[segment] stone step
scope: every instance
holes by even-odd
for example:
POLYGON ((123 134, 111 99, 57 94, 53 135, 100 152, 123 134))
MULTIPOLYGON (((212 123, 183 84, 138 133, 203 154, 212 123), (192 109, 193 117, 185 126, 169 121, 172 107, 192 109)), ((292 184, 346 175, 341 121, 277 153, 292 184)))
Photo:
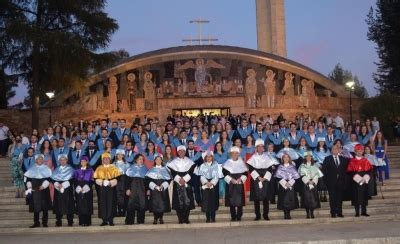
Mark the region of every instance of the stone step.
MULTIPOLYGON (((0 228, 17 227, 25 227, 31 225, 33 220, 32 221, 32 216, 28 219, 18 219, 0 220, 0 228)), ((389 214, 395 212, 389 209, 375 209, 371 208, 373 209, 368 209, 368 214, 376 216, 389 214)), ((191 213, 190 220, 191 222, 198 223, 205 222, 205 215, 201 214, 193 215, 191 213)), ((230 221, 230 213, 220 213, 218 212, 216 216, 217 221, 225 222, 230 221)), ((294 211, 291 215, 293 219, 306 219, 306 215, 305 210, 301 211, 294 211)), ((272 221, 279 220, 283 219, 283 211, 275 212, 269 214, 272 221)), ((164 221, 169 224, 177 223, 177 215, 169 215, 164 217, 164 221)), ((255 216, 253 212, 243 213, 242 221, 252 221, 255 216)), ((315 218, 329 218, 330 216, 329 210, 324 212, 315 212, 315 218)), ((113 222, 117 225, 124 225, 125 221, 125 217, 116 217, 113 222)), ((344 215, 348 217, 354 217, 354 209, 350 210, 344 212, 344 215)), ((92 222, 93 225, 100 225, 102 221, 99 218, 93 217, 92 222)), ((146 216, 146 221, 148 224, 152 223, 153 219, 152 213, 146 216)), ((49 219, 49 226, 55 226, 55 217, 49 219)), ((64 217, 63 221, 66 226, 67 221, 64 217)), ((77 215, 75 221, 77 224, 77 215)), ((396 210, 398 211, 398 207, 396 210)))
POLYGON ((340 223, 356 223, 382 221, 394 221, 400 219, 399 213, 394 212, 389 214, 379 215, 367 217, 355 217, 335 218, 325 217, 313 219, 296 218, 289 220, 278 219, 269 221, 255 221, 249 220, 238 222, 222 221, 214 223, 195 222, 194 220, 191 224, 179 224, 173 223, 161 225, 154 225, 149 223, 142 225, 134 225, 128 226, 124 225, 108 226, 101 227, 99 226, 81 227, 77 226, 71 227, 61 227, 38 228, 32 229, 24 227, 18 228, 12 227, 4 228, 0 228, 0 233, 16 234, 17 233, 25 234, 30 233, 38 233, 42 234, 51 233, 78 233, 99 232, 103 233, 108 232, 119 232, 126 231, 124 232, 145 231, 164 230, 187 229, 214 228, 229 228, 233 227, 256 226, 285 225, 323 224, 340 223))
MULTIPOLYGON (((400 204, 400 200, 399 195, 389 194, 386 192, 384 192, 385 199, 382 199, 380 194, 380 192, 378 196, 374 196, 372 200, 368 201, 370 206, 379 206, 386 205, 390 206, 400 204)), ((25 199, 19 199, 18 203, 14 203, 11 201, 7 203, 0 204, 0 213, 5 212, 19 212, 28 211, 28 207, 25 203, 25 199)), ((243 209, 254 209, 253 202, 246 201, 246 205, 243 209)), ((345 201, 342 208, 352 208, 350 201, 345 201)), ((323 209, 329 209, 329 203, 323 201, 322 206, 323 209)), ((97 202, 95 201, 93 205, 94 210, 97 210, 97 202)), ((224 209, 228 210, 229 209, 221 204, 220 210, 224 210, 224 209)), ((200 207, 197 207, 194 211, 200 211, 200 207)), ((273 209, 272 206, 276 206, 276 204, 271 204, 271 209, 273 209)), ((16 200, 15 198, 10 200, 16 200)))

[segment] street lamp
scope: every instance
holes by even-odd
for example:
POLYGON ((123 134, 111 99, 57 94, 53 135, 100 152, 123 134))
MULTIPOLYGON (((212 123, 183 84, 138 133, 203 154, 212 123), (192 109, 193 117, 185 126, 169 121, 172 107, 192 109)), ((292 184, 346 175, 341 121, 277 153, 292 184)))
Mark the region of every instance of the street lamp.
POLYGON ((354 91, 355 82, 352 80, 345 82, 346 87, 349 89, 349 98, 350 106, 349 104, 350 110, 350 123, 352 126, 353 122, 352 105, 352 94, 351 96, 353 89, 354 91))
POLYGON ((51 127, 52 123, 52 99, 55 95, 55 92, 53 91, 49 92, 46 92, 46 94, 50 100, 49 104, 50 102, 49 117, 49 124, 51 127))

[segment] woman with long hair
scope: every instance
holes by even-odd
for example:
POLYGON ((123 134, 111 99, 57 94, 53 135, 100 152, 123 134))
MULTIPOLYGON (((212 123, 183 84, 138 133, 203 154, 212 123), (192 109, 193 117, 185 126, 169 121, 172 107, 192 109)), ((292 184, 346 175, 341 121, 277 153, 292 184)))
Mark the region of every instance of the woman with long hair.
POLYGON ((384 185, 384 180, 385 180, 389 179, 389 161, 387 155, 387 150, 388 144, 382 132, 383 131, 378 131, 375 136, 374 143, 375 154, 380 164, 377 168, 378 177, 381 184, 384 185))

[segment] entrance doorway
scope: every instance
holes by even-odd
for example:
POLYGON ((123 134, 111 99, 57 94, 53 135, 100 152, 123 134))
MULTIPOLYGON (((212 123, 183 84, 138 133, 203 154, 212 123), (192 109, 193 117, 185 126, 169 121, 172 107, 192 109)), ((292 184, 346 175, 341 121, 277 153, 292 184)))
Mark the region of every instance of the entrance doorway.
POLYGON ((230 108, 193 108, 189 109, 174 109, 172 114, 180 116, 196 117, 199 115, 203 115, 207 114, 208 115, 225 116, 229 116, 230 114, 230 108))

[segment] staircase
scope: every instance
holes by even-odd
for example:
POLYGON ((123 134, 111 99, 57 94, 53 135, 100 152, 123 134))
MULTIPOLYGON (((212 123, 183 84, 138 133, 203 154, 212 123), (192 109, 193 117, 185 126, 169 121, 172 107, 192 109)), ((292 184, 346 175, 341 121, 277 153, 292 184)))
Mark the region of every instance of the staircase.
POLYGON ((330 218, 329 203, 321 203, 322 208, 315 211, 315 219, 306 219, 304 209, 298 209, 292 212, 292 220, 283 220, 283 212, 276 209, 276 205, 270 205, 270 215, 271 221, 253 221, 254 217, 254 207, 251 202, 245 207, 243 217, 241 222, 230 222, 230 217, 229 208, 222 206, 217 213, 216 223, 205 223, 205 215, 197 208, 191 211, 191 225, 183 225, 177 224, 177 217, 174 211, 164 215, 165 225, 152 225, 153 217, 151 213, 146 212, 146 225, 140 225, 124 226, 124 218, 118 217, 114 219, 115 226, 100 227, 100 219, 97 218, 97 198, 94 199, 94 209, 95 213, 92 217, 92 226, 88 227, 81 227, 77 225, 78 220, 76 215, 74 220, 75 224, 74 227, 66 227, 66 220, 63 220, 64 227, 55 227, 55 215, 49 212, 49 228, 39 228, 31 229, 27 228, 33 223, 33 214, 28 212, 28 208, 25 204, 25 198, 15 198, 15 191, 11 181, 9 163, 8 159, 0 158, 0 233, 40 233, 55 232, 59 233, 76 232, 89 232, 151 230, 158 230, 190 228, 192 229, 205 228, 244 226, 290 224, 292 225, 352 222, 366 222, 383 221, 400 220, 400 146, 391 146, 388 150, 388 155, 390 162, 390 179, 385 182, 386 185, 382 187, 383 198, 380 190, 378 187, 378 195, 369 201, 368 212, 371 216, 355 218, 353 208, 349 202, 344 202, 343 211, 345 218, 330 218))

